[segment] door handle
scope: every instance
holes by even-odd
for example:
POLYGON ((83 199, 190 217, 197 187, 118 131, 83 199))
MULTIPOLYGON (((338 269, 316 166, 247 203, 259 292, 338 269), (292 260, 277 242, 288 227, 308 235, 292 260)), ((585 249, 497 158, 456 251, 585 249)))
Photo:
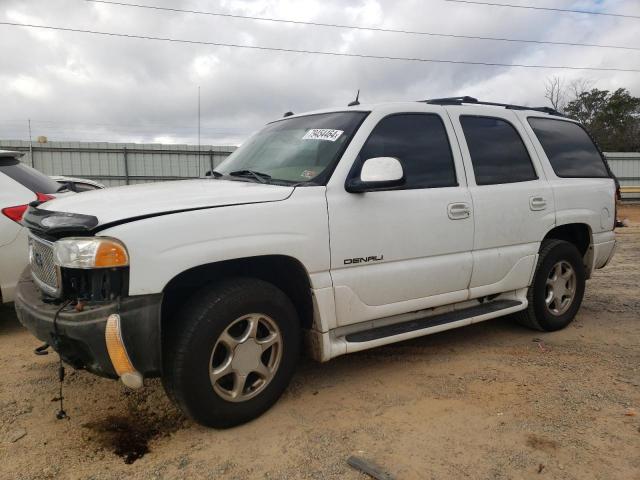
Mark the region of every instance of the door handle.
POLYGON ((470 217, 471 213, 471 209, 468 203, 460 202, 462 203, 452 203, 448 205, 447 209, 448 217, 453 220, 464 219, 470 217))
POLYGON ((547 205, 546 200, 544 197, 540 196, 531 196, 529 202, 531 211, 536 211, 545 210, 547 205))

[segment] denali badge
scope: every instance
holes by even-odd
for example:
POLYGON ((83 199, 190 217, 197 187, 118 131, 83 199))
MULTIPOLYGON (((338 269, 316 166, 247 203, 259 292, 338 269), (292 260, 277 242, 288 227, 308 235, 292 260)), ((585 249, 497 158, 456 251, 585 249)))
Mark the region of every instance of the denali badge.
POLYGON ((375 256, 363 257, 347 259, 344 260, 344 264, 347 265, 353 264, 364 263, 379 261, 383 260, 383 255, 378 255, 380 256, 375 256))

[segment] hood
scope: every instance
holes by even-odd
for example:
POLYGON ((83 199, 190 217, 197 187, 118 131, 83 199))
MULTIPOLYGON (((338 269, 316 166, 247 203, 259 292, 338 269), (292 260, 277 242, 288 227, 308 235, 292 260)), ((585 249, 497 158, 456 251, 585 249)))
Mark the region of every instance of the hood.
POLYGON ((280 201, 289 198, 295 187, 239 181, 200 179, 142 184, 96 190, 48 201, 39 208, 48 212, 60 212, 96 217, 98 226, 142 217, 148 217, 189 210, 255 203, 280 201))

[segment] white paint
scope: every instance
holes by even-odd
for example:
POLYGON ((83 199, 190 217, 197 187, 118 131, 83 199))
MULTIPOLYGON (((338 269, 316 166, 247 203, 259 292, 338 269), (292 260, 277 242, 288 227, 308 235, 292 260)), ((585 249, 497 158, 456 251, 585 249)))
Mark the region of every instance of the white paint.
POLYGON ((403 178, 403 169, 401 164, 396 158, 390 157, 379 157, 367 159, 363 164, 360 175, 360 180, 364 182, 381 182, 399 180, 403 178))
POLYGON ((527 112, 516 112, 494 107, 465 106, 445 107, 415 102, 374 106, 345 151, 327 186, 294 187, 216 180, 198 180, 126 187, 85 193, 74 198, 54 200, 46 205, 50 209, 96 215, 102 224, 130 217, 150 215, 171 210, 190 210, 125 223, 99 232, 125 242, 131 258, 129 294, 137 295, 161 292, 171 279, 190 268, 209 263, 263 255, 286 255, 301 262, 309 276, 314 309, 313 330, 306 335, 314 356, 322 361, 342 354, 476 322, 526 308, 526 294, 536 263, 540 242, 555 225, 586 223, 592 232, 591 247, 585 259, 593 269, 603 266, 611 257, 614 245, 613 218, 602 213, 614 211, 612 179, 557 179, 526 120, 527 112), (391 114, 407 112, 434 113, 442 117, 452 148, 458 186, 451 187, 380 191, 354 194, 345 191, 345 181, 366 139, 380 120, 391 114), (521 134, 539 179, 515 184, 476 186, 472 164, 458 119, 461 113, 499 117, 510 121, 521 134), (523 301, 518 307, 371 342, 351 344, 344 339, 345 331, 417 317, 429 309, 458 309, 477 304, 474 298, 492 295, 523 301))

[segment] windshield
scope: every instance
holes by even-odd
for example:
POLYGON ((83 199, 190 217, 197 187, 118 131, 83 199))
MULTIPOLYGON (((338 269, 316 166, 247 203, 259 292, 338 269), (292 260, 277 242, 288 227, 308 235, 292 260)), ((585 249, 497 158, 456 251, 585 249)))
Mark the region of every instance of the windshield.
POLYGON ((366 112, 337 112, 291 118, 271 123, 254 135, 219 165, 216 171, 224 175, 241 176, 254 179, 257 174, 267 181, 278 181, 296 183, 312 182, 317 183, 324 182, 355 132, 367 114, 366 112), (246 174, 250 171, 255 174, 246 174))

